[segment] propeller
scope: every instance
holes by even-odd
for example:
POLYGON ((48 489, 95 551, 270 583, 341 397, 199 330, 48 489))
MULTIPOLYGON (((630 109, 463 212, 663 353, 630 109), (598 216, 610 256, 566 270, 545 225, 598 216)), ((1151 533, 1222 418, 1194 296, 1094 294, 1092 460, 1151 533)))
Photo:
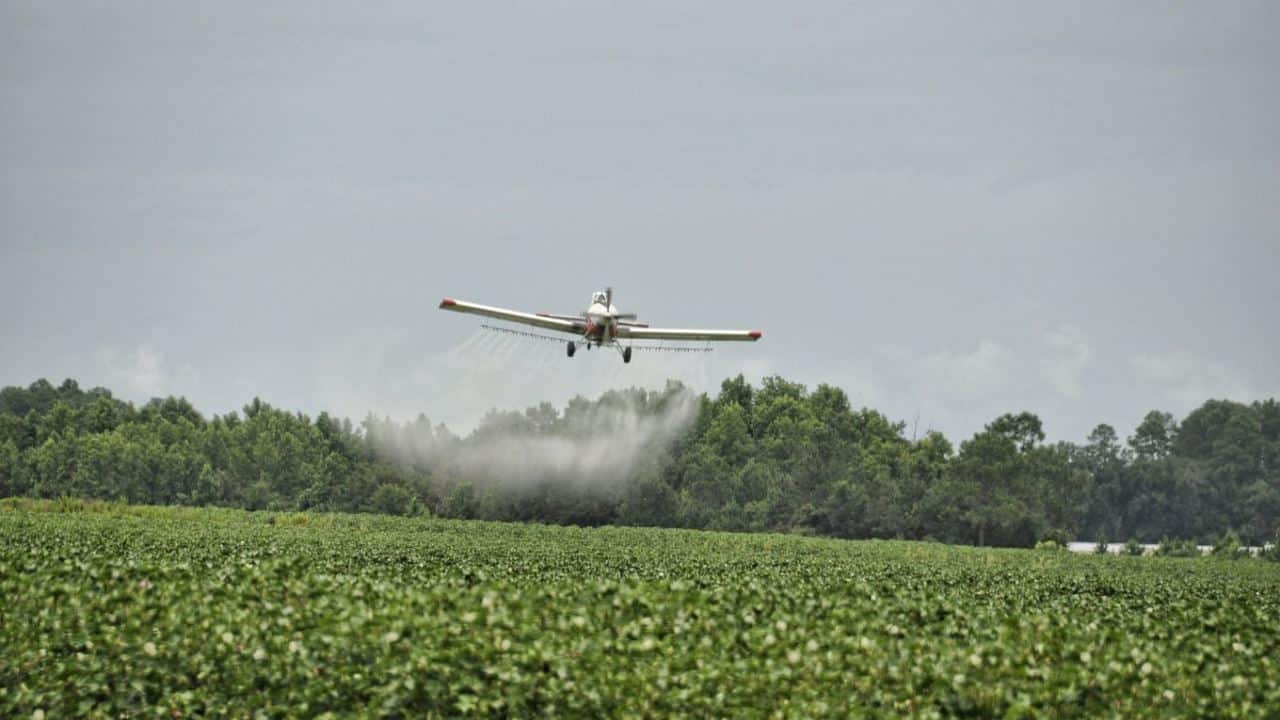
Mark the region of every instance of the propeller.
POLYGON ((612 287, 606 287, 606 308, 609 313, 611 318, 615 321, 620 320, 635 320, 638 316, 634 313, 616 313, 612 301, 613 292, 612 287))

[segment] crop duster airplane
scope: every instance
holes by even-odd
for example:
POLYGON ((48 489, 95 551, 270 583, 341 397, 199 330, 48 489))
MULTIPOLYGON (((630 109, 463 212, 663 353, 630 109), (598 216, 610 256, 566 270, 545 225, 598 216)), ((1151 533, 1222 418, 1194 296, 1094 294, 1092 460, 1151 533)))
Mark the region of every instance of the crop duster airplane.
POLYGON ((457 312, 474 314, 574 335, 577 339, 567 341, 567 356, 573 357, 578 346, 585 345, 588 350, 593 346, 609 346, 619 351, 625 364, 630 362, 633 340, 709 341, 757 341, 762 335, 762 331, 664 328, 654 328, 638 321, 634 313, 619 313, 612 303, 612 288, 593 293, 591 303, 585 312, 577 315, 557 315, 545 313, 528 313, 444 298, 438 308, 457 312))

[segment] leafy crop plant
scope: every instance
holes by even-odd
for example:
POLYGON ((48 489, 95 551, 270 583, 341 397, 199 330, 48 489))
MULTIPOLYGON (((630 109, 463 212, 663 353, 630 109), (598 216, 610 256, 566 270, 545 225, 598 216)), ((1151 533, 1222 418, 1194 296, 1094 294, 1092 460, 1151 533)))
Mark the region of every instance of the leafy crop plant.
POLYGON ((1280 566, 1267 562, 1224 562, 951 547, 935 544, 623 528, 579 528, 349 515, 287 516, 235 511, 4 501, 0 511, 0 717, 348 717, 663 717, 1273 717, 1280 706, 1280 566))

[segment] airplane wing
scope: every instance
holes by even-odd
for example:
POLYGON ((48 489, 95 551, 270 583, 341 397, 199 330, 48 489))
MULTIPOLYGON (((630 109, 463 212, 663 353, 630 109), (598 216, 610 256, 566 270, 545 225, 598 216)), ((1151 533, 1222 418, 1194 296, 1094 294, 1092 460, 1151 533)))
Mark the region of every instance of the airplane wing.
POLYGON ((757 341, 762 335, 761 331, 730 330, 685 329, 637 327, 619 324, 616 329, 617 337, 639 340, 717 341, 757 341))
POLYGON ((564 315, 545 313, 536 313, 540 317, 557 319, 580 323, 584 321, 585 317, 581 314, 577 315, 564 315))
POLYGON ((439 306, 440 309, 485 316, 501 320, 570 333, 581 334, 585 328, 585 322, 581 320, 574 321, 562 316, 528 313, 472 303, 444 297, 439 306))

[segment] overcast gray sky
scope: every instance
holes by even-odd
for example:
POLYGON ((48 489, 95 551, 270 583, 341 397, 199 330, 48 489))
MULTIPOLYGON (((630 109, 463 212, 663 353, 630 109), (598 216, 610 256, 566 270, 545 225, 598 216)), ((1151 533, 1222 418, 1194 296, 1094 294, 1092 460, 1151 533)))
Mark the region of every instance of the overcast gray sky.
POLYGON ((1280 78, 1280 5, 1271 2, 917 3, 340 3, 2 2, 0 24, 0 385, 71 376, 134 400, 181 393, 208 411, 236 410, 256 395, 290 410, 426 415, 466 430, 490 407, 511 408, 675 377, 711 391, 736 372, 843 386, 854 402, 961 440, 1004 411, 1036 411, 1053 439, 1081 439, 1099 421, 1128 432, 1149 408, 1184 414, 1211 396, 1247 401, 1280 394, 1280 78), (442 295, 539 311, 578 312, 605 283, 614 285, 618 306, 656 324, 761 328, 764 340, 700 355, 638 355, 631 365, 597 352, 566 359, 560 346, 477 335, 477 320, 436 310, 442 295))

